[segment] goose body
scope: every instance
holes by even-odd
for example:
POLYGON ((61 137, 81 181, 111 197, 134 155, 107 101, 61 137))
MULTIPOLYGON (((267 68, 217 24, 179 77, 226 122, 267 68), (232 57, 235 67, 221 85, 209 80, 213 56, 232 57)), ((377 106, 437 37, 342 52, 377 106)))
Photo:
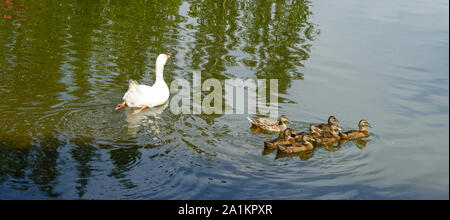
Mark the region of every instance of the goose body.
POLYGON ((144 85, 140 85, 134 80, 130 80, 129 85, 128 91, 124 94, 123 99, 127 104, 128 107, 139 107, 146 106, 150 108, 164 104, 168 100, 169 96, 169 89, 165 82, 158 81, 152 86, 144 85))
POLYGON ((168 101, 169 95, 169 89, 167 85, 164 80, 163 76, 164 66, 170 56, 164 54, 160 54, 157 58, 156 63, 156 78, 155 82, 152 86, 144 85, 140 85, 137 81, 133 80, 129 81, 128 91, 124 94, 123 98, 124 102, 117 105, 116 110, 118 110, 126 106, 136 108, 140 108, 133 113, 136 114, 145 109, 154 107, 162 105, 168 101))

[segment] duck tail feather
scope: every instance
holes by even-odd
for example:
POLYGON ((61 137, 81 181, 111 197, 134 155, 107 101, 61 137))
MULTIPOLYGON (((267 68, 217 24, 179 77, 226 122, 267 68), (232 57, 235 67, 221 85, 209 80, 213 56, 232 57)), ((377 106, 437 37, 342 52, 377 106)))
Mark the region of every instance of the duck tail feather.
POLYGON ((254 119, 249 117, 246 118, 253 124, 255 124, 254 119))

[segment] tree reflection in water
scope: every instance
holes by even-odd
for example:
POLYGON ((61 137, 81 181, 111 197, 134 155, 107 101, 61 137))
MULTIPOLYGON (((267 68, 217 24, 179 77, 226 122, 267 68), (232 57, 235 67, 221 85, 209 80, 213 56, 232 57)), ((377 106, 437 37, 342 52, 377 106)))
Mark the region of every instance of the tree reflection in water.
MULTIPOLYGON (((309 56, 312 41, 319 32, 309 20, 311 13, 308 1, 212 1, 146 0, 138 1, 59 1, 57 5, 52 1, 21 1, 8 0, 0 2, 0 16, 8 18, 0 20, 0 95, 5 102, 0 106, 2 113, 0 128, 0 183, 3 187, 20 191, 32 190, 33 184, 48 197, 64 197, 65 188, 60 183, 73 182, 77 197, 84 197, 90 181, 97 170, 96 163, 103 163, 106 170, 110 161, 113 167, 107 175, 117 180, 124 188, 133 188, 139 184, 126 174, 142 161, 141 147, 149 146, 154 147, 170 141, 178 145, 185 144, 198 153, 213 156, 217 155, 202 149, 195 142, 216 146, 218 139, 224 138, 231 128, 214 124, 215 120, 224 115, 161 115, 161 122, 155 130, 161 130, 148 136, 135 132, 143 120, 130 117, 122 118, 110 111, 109 105, 122 97, 127 80, 134 79, 150 85, 153 80, 154 61, 159 53, 168 53, 173 59, 165 70, 165 79, 169 84, 176 76, 191 80, 191 70, 202 70, 202 79, 255 78, 279 80, 279 93, 284 94, 291 85, 291 80, 303 79, 302 66, 309 56), (77 176, 63 176, 73 168, 77 176), (183 5, 187 5, 186 15, 179 15, 183 5), (155 136, 159 137, 161 143, 151 140, 155 136)), ((158 120, 153 116, 144 116, 147 120, 158 120)), ((286 102, 281 96, 279 102, 286 102)))

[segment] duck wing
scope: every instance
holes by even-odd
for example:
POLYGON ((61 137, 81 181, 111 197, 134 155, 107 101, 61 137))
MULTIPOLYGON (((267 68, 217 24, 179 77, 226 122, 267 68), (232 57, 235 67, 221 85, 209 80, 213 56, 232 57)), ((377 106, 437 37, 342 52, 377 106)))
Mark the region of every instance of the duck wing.
POLYGON ((269 141, 265 141, 264 144, 265 147, 270 148, 276 148, 276 143, 279 139, 277 137, 277 139, 269 141))
POLYGON ((251 117, 247 117, 248 120, 253 124, 257 126, 265 126, 276 125, 278 124, 277 120, 275 120, 271 118, 260 118, 256 117, 252 118, 251 117))
POLYGON ((283 145, 276 145, 278 146, 278 150, 284 153, 296 153, 305 151, 310 150, 307 146, 301 144, 295 143, 291 144, 283 145))
POLYGON ((367 136, 364 133, 358 130, 351 130, 344 133, 347 135, 347 139, 356 139, 361 138, 367 136))

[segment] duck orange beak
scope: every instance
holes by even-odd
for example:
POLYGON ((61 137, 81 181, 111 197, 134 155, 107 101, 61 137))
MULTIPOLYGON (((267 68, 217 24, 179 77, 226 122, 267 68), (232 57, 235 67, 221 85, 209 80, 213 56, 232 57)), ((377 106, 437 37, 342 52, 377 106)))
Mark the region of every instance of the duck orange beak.
POLYGON ((168 55, 166 55, 167 59, 169 59, 171 57, 168 55))

